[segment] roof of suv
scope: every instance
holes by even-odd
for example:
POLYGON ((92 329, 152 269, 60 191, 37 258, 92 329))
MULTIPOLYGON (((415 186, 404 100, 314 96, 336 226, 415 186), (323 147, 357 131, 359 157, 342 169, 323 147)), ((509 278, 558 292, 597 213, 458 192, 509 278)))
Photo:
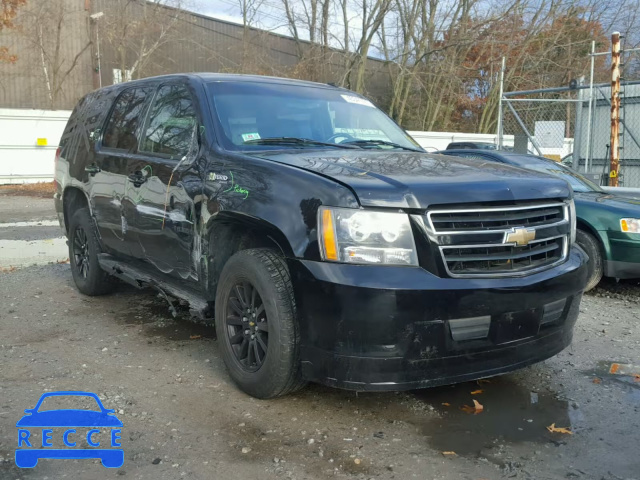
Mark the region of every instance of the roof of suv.
MULTIPOLYGON (((205 72, 199 73, 180 73, 164 75, 160 76, 143 78, 126 83, 133 84, 158 79, 183 78, 198 78, 206 83, 221 81, 252 82, 276 84, 285 84, 302 86, 317 87, 331 89, 344 89, 340 87, 328 84, 301 80, 279 77, 256 75, 232 74, 205 72)), ((119 87, 125 84, 118 84, 119 87)))

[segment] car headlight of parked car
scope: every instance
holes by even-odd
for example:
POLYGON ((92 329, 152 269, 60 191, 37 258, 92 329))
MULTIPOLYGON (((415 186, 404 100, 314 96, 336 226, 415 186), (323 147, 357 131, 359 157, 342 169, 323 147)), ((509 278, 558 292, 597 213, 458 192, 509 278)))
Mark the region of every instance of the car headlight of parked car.
POLYGON ((640 219, 632 218, 624 218, 620 220, 621 231, 629 233, 640 233, 640 219))
POLYGON ((344 208, 320 207, 318 216, 320 248, 323 260, 346 263, 363 264, 404 265, 418 265, 415 243, 408 215, 403 213, 368 211, 344 208))
POLYGON ((569 209, 570 225, 571 231, 570 235, 571 245, 575 244, 576 240, 577 223, 576 214, 576 210, 575 203, 572 198, 569 204, 569 209))

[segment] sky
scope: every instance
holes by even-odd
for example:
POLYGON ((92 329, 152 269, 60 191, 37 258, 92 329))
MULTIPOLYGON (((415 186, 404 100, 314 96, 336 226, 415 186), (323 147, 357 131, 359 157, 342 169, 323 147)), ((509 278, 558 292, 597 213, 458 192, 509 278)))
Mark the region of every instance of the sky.
MULTIPOLYGON (((242 16, 239 1, 229 0, 197 0, 194 4, 193 10, 199 13, 216 18, 239 24, 242 24, 242 16)), ((264 0, 261 12, 256 21, 256 27, 268 30, 285 35, 289 35, 289 30, 286 24, 286 20, 283 6, 279 0, 264 0)))
MULTIPOLYGON (((260 3, 260 11, 252 25, 258 28, 287 36, 291 36, 284 7, 281 0, 256 0, 260 3)), ((191 0, 191 10, 209 16, 242 25, 242 15, 240 6, 240 0, 191 0)), ((342 12, 334 11, 332 15, 330 33, 333 37, 328 40, 332 48, 343 49, 343 43, 342 12)), ((361 18, 358 11, 349 11, 349 27, 351 48, 353 49, 356 42, 356 37, 361 33, 361 18)), ((378 47, 378 43, 375 38, 368 53, 370 57, 383 58, 383 53, 378 47)), ((308 40, 308 32, 299 28, 298 33, 303 40, 308 40)), ((290 3, 298 10, 299 5, 294 0, 290 3)))

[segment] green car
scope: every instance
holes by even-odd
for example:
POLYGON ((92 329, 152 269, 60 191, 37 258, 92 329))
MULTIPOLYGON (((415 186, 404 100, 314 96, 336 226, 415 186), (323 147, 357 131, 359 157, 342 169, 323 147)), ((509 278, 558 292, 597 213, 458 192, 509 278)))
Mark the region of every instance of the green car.
POLYGON ((577 218, 577 242, 587 253, 591 260, 589 267, 589 280, 586 291, 594 288, 604 276, 622 279, 640 278, 640 194, 634 198, 633 194, 616 194, 604 190, 565 165, 542 157, 502 151, 470 150, 448 150, 439 153, 498 162, 552 174, 565 179, 574 189, 577 218))

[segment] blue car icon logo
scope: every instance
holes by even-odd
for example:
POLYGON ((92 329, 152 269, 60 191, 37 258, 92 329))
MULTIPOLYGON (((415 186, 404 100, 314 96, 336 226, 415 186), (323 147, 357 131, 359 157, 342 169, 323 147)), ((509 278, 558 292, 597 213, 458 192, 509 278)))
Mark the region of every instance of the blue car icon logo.
POLYGON ((17 422, 18 432, 18 447, 15 453, 16 465, 21 468, 32 468, 36 466, 39 459, 100 459, 105 468, 120 468, 124 462, 124 453, 120 446, 121 428, 123 424, 114 414, 114 410, 106 409, 95 393, 78 391, 48 392, 42 395, 34 408, 25 410, 26 415, 17 422), (44 399, 63 396, 70 397, 88 397, 97 403, 99 410, 79 409, 40 410, 44 399), (85 441, 90 448, 75 448, 77 444, 85 441), (65 448, 54 448, 54 442, 60 443, 65 448), (54 438, 54 430, 61 433, 60 438, 54 438), (39 435, 41 442, 35 441, 39 435))

